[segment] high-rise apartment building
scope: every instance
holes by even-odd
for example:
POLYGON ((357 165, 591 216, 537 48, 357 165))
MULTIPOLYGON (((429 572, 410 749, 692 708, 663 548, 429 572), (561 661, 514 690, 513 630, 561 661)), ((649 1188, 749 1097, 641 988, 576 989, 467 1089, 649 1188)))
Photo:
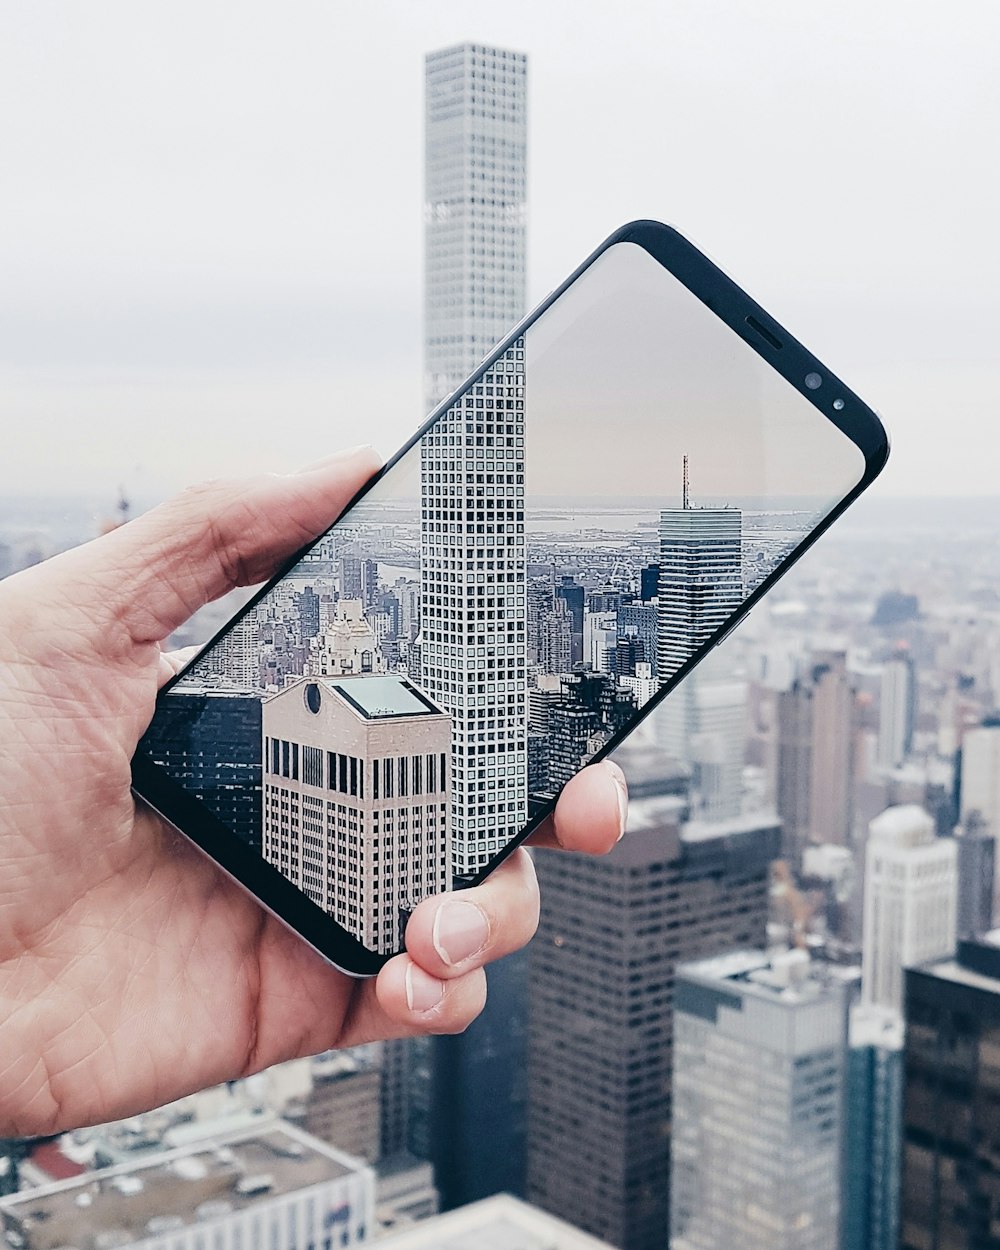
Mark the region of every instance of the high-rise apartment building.
POLYGON ((957 956, 906 972, 906 1020, 903 1159, 899 1246, 904 1250, 987 1250, 1000 1244, 1000 1175, 996 1162, 1000 1154, 1000 934, 994 932, 979 940, 959 942, 957 956))
POLYGON ((675 970, 679 962, 739 947, 765 945, 771 861, 778 854, 779 832, 773 817, 720 826, 688 824, 684 773, 667 773, 661 752, 634 749, 617 756, 629 777, 632 796, 627 837, 603 860, 566 854, 535 856, 543 897, 539 933, 530 948, 528 1199, 625 1250, 663 1250, 667 1237, 675 970))
POLYGON ((421 558, 423 687, 452 718, 453 809, 452 816, 453 871, 460 877, 471 877, 521 830, 527 815, 526 567, 524 520, 525 389, 523 340, 519 340, 421 440, 421 558))
POLYGON ((841 1119, 847 1034, 847 993, 843 983, 812 967, 804 950, 773 957, 755 952, 736 952, 681 967, 675 987, 674 1106, 671 1178, 671 1250, 718 1250, 723 1246, 745 1250, 828 1250, 838 1244, 841 1164, 841 1119))
POLYGON ((421 898, 450 889, 451 723, 448 716, 405 678, 374 675, 301 681, 269 699, 263 708, 263 856, 367 947, 388 954, 400 947, 406 916, 421 898))
POLYGON ((916 804, 889 808, 870 823, 866 855, 862 952, 862 990, 865 1003, 898 1010, 903 1006, 904 968, 954 954, 956 938, 957 878, 957 850, 954 838, 936 838, 933 818, 916 804))
POLYGON ((375 1190, 373 1173, 365 1164, 281 1121, 273 1120, 139 1157, 128 1162, 20 1192, 0 1200, 0 1223, 7 1245, 24 1250, 52 1250, 72 1246, 82 1250, 105 1250, 110 1246, 160 1250, 205 1250, 209 1247, 266 1247, 270 1250, 300 1250, 304 1247, 352 1247, 367 1244, 374 1227, 375 1190))
MULTIPOLYGON (((421 445, 421 685, 453 717, 453 872, 471 877, 522 827, 527 815, 527 604, 524 499, 526 398, 523 340, 512 347, 436 425, 421 445)), ((448 396, 526 312, 526 56, 510 50, 465 44, 431 53, 426 59, 425 213, 425 392, 429 408, 448 396)), ((524 1066, 525 962, 518 954, 491 973, 491 992, 484 1012, 464 1035, 417 1042, 410 1048, 410 1143, 432 1161, 445 1205, 454 1205, 504 1189, 519 1189, 524 1155, 523 1070, 524 1066)))
POLYGON ((429 53, 426 59, 425 184, 425 390, 429 408, 450 394, 526 312, 526 219, 527 57, 519 52, 476 44, 463 44, 429 53))

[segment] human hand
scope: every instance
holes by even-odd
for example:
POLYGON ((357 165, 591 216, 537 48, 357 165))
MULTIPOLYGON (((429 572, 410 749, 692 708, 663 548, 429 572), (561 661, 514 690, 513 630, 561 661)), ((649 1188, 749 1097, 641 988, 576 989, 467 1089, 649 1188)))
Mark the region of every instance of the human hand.
MULTIPOLYGON (((338 972, 220 871, 213 862, 131 794, 130 759, 153 714, 156 690, 178 667, 160 644, 199 607, 236 586, 256 584, 329 523, 379 465, 374 451, 363 447, 296 475, 198 487, 93 542, 0 582, 0 1136, 45 1134, 125 1116, 294 1057, 383 1038, 463 1030, 486 1001, 485 964, 525 945, 537 925, 538 893, 531 858, 520 848, 480 887, 422 901, 408 922, 405 953, 395 957, 370 981, 357 981, 338 972)), ((610 761, 583 771, 564 789, 553 820, 532 837, 535 844, 602 854, 613 846, 624 824, 624 777, 610 761)))

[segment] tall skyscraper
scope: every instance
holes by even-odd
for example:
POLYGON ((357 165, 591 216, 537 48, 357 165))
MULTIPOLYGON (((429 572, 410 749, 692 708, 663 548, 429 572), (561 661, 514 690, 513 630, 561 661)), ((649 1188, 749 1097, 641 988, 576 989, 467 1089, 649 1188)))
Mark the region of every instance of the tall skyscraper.
POLYGON ((430 53, 426 59, 425 185, 425 394, 430 408, 451 392, 522 317, 526 309, 526 215, 527 59, 523 53, 477 44, 463 44, 430 53))
POLYGON ((818 651, 813 656, 808 670, 777 696, 776 800, 784 828, 786 859, 799 864, 804 848, 811 843, 850 844, 855 772, 856 698, 844 651, 818 651))
POLYGON ((959 942, 957 956, 906 972, 906 1022, 903 1157, 900 1250, 987 1250, 1000 1244, 1000 1178, 996 1161, 1000 1154, 1000 1118, 997 1092, 1000 1087, 1000 934, 992 933, 979 940, 959 942))
POLYGON ((804 950, 773 957, 755 952, 737 952, 681 967, 675 987, 674 1124, 671 1175, 671 1250, 716 1250, 720 1247, 739 1247, 743 1250, 829 1250, 838 1242, 841 1163, 841 1122, 847 1027, 847 1006, 845 985, 812 968, 804 950))
POLYGON ((584 661, 584 638, 583 634, 585 617, 584 606, 585 589, 570 575, 563 575, 554 591, 556 598, 565 602, 571 621, 571 664, 578 664, 584 661))
POLYGON ((844 1110, 844 1165, 842 1195, 841 1250, 897 1250, 899 1229, 899 1195, 901 1156, 904 1027, 901 1013, 881 1008, 857 1006, 851 1010, 844 1110))
POLYGON ((903 1003, 903 969, 953 954, 956 940, 957 856, 955 839, 936 838, 933 819, 919 806, 906 805, 889 808, 870 823, 866 857, 862 951, 863 966, 862 985, 863 998, 866 1003, 901 1011, 903 1003))
POLYGON ((903 764, 912 747, 916 708, 916 681, 913 661, 907 649, 898 649, 883 666, 880 685, 879 723, 877 747, 878 765, 884 769, 895 769, 903 764))
POLYGON ((710 636, 730 617, 743 600, 742 557, 742 513, 738 508, 691 508, 685 484, 684 507, 660 512, 657 661, 658 675, 662 681, 671 677, 710 636))
POLYGON ((524 468, 525 392, 523 339, 519 341, 421 441, 421 556, 423 685, 432 699, 452 716, 453 808, 452 818, 453 870, 460 877, 474 876, 522 828, 527 816, 526 566, 524 522, 524 468))
POLYGON ((451 729, 450 719, 413 685, 401 677, 372 675, 299 682, 269 699, 263 710, 264 795, 263 802, 263 856, 366 947, 390 954, 401 945, 406 916, 421 898, 450 889, 451 729))
MULTIPOLYGON (((511 348, 421 443, 421 684, 453 718, 453 872, 471 877, 523 826, 527 813, 526 555, 524 518, 525 392, 524 341, 511 348)), ((526 56, 504 49, 466 44, 430 53, 426 60, 425 204, 425 391, 429 408, 453 390, 524 315, 526 299, 526 56)), ((464 1035, 417 1043, 411 1054, 411 1144, 433 1162, 445 1205, 460 1204, 502 1189, 519 1189, 524 1155, 523 1069, 524 1065, 525 960, 519 954, 491 971, 491 991, 484 1013, 464 1035)))
POLYGON ((770 862, 778 852, 779 832, 773 817, 720 826, 688 825, 684 774, 666 774, 662 752, 633 749, 618 756, 630 779, 629 833, 604 861, 576 855, 540 853, 535 859, 542 890, 541 928, 530 949, 528 1199, 625 1250, 663 1250, 667 1240, 675 969, 680 961, 740 947, 765 945, 770 862))

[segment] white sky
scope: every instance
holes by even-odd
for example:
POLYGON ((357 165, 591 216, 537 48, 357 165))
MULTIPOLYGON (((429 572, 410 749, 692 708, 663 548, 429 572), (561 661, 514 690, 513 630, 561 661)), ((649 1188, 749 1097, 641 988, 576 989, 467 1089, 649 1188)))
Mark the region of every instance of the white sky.
POLYGON ((677 224, 885 416, 895 443, 883 494, 996 494, 1000 460, 1000 195, 996 156, 1000 95, 1000 7, 992 0, 841 0, 835 7, 812 0, 679 0, 612 5, 558 0, 226 3, 118 1, 0 4, 0 492, 58 491, 155 494, 201 476, 295 466, 347 444, 372 440, 387 454, 421 418, 422 61, 425 50, 466 39, 501 43, 530 53, 530 294, 539 298, 619 223, 640 215, 677 224))

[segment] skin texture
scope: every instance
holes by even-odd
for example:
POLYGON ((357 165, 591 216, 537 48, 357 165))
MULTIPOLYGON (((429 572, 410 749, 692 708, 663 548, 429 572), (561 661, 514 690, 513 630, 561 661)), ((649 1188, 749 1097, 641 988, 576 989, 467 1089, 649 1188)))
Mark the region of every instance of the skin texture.
MULTIPOLYGON (((526 944, 538 923, 538 892, 530 856, 520 849, 484 884, 456 899, 425 899, 406 928, 406 949, 370 981, 355 981, 336 971, 259 906, 192 845, 131 796, 129 760, 153 713, 156 690, 183 662, 161 651, 161 642, 199 607, 235 586, 255 584, 329 524, 380 463, 371 448, 359 448, 294 475, 199 486, 109 534, 0 583, 0 1136, 45 1134, 125 1116, 293 1057, 377 1039, 464 1030, 484 1006, 486 963, 526 944)), ((613 846, 624 825, 624 778, 614 764, 585 769, 563 792, 554 821, 536 835, 534 844, 602 854, 613 846)))

